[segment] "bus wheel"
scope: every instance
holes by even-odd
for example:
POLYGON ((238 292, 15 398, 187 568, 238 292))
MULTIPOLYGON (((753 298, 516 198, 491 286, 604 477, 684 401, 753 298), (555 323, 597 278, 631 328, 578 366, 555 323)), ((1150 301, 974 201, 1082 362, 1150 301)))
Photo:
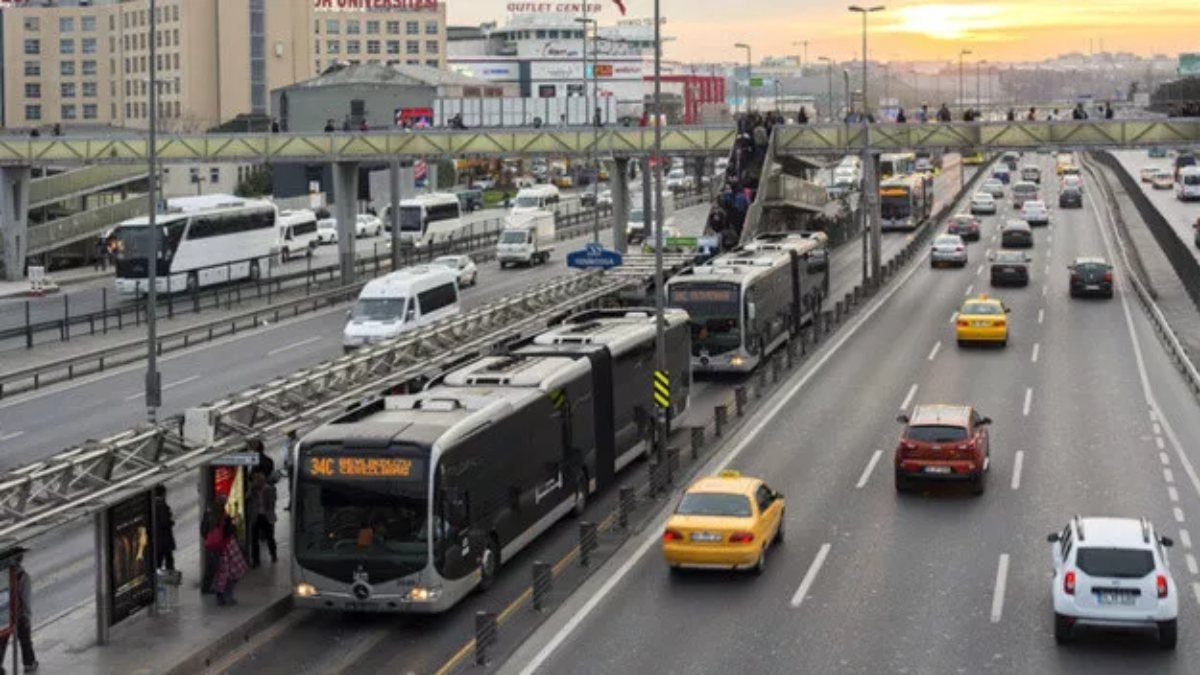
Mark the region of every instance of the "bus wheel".
POLYGON ((198 278, 198 272, 192 272, 188 274, 186 284, 186 289, 188 293, 193 294, 197 292, 199 287, 198 278))
POLYGON ((489 537, 487 547, 484 552, 480 564, 480 580, 478 588, 481 592, 485 592, 491 588, 495 581, 500 563, 499 559, 500 555, 499 548, 495 536, 493 535, 489 537))
POLYGON ((261 272, 258 260, 251 260, 249 270, 249 275, 251 280, 258 281, 261 276, 261 272))
POLYGON ((290 255, 289 249, 285 247, 285 248, 281 249, 281 260, 284 262, 288 262, 290 255))

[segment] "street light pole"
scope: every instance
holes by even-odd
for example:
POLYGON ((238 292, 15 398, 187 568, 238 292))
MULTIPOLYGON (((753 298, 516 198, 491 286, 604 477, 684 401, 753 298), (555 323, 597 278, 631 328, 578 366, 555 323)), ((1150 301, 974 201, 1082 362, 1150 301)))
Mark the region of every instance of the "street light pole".
MULTIPOLYGON (((753 109, 752 76, 752 53, 750 45, 743 43, 736 43, 735 48, 746 49, 747 69, 747 109, 746 111, 749 116, 753 109)), ((656 0, 656 11, 658 4, 658 0, 656 0)))
POLYGON ((158 209, 158 191, 156 129, 158 119, 157 106, 156 30, 157 26, 156 0, 149 0, 150 28, 149 51, 149 102, 148 193, 147 197, 148 217, 147 305, 146 309, 147 323, 147 366, 144 396, 148 422, 156 423, 158 409, 161 405, 161 380, 157 365, 157 272, 160 245, 156 214, 158 209))
POLYGON ((868 14, 885 11, 885 6, 863 7, 851 4, 847 10, 862 14, 863 107, 862 118, 864 129, 864 139, 863 158, 864 178, 870 176, 870 181, 864 180, 862 211, 864 221, 862 247, 862 268, 863 286, 869 288, 871 283, 879 280, 881 269, 881 221, 877 213, 879 193, 877 182, 878 172, 870 145, 871 128, 868 89, 868 14), (868 234, 870 238, 870 275, 868 275, 868 234))
POLYGON ((818 60, 827 63, 828 109, 828 118, 830 122, 834 122, 835 116, 833 97, 833 84, 832 69, 833 61, 828 57, 819 55, 818 60))
POLYGON ((978 109, 982 110, 983 105, 981 95, 981 74, 982 66, 987 60, 981 60, 977 62, 976 73, 976 99, 975 104, 978 109))
MULTIPOLYGON (((655 296, 656 318, 656 370, 666 373, 667 363, 665 341, 665 297, 663 260, 665 215, 662 192, 663 172, 661 151, 662 147, 661 88, 661 61, 662 53, 660 0, 654 0, 654 7, 654 120, 654 161, 655 247, 655 296)), ((669 410, 662 410, 656 417, 658 428, 656 435, 655 459, 660 462, 664 459, 666 436, 669 426, 669 410)), ((653 380, 643 386, 652 386, 653 380)))
POLYGON ((964 104, 964 95, 963 62, 964 56, 973 54, 971 50, 961 50, 959 56, 959 78, 958 97, 960 106, 964 104))
POLYGON ((588 153, 589 165, 592 169, 593 217, 593 241, 598 243, 600 236, 600 215, 598 201, 600 159, 595 155, 598 142, 599 111, 598 80, 596 70, 596 66, 598 62, 598 25, 596 21, 587 17, 587 2, 584 2, 584 17, 575 20, 583 25, 583 38, 585 111, 591 119, 591 124, 593 128, 593 141, 588 153), (590 107, 586 105, 587 76, 587 46, 589 25, 593 27, 592 93, 593 105, 590 107))

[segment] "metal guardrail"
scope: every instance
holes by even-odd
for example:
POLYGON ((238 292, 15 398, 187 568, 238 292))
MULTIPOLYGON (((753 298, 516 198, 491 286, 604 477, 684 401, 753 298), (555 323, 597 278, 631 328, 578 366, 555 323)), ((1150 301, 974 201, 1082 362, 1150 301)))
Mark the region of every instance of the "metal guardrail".
MULTIPOLYGON (((1119 204, 1109 184, 1090 163, 1085 156, 1085 167, 1094 177, 1093 183, 1099 186, 1109 207, 1109 219, 1112 225, 1113 238, 1122 261, 1129 273, 1126 277, 1167 349, 1176 366, 1187 382, 1194 395, 1200 397, 1200 370, 1192 360, 1156 301, 1153 294, 1139 274, 1140 267, 1134 264, 1135 251, 1131 253, 1132 245, 1127 245, 1121 228, 1116 225, 1122 218, 1119 204)), ((1109 154, 1110 162, 1097 158, 1099 162, 1114 171, 1136 206, 1140 195, 1152 207, 1138 185, 1134 184, 1131 191, 1123 179, 1128 175, 1109 154)), ((1162 218, 1155 208, 1154 213, 1162 218)), ((1162 225, 1169 228, 1164 221, 1162 225)))
POLYGON ((77 213, 39 225, 31 225, 28 229, 28 255, 32 256, 80 241, 97 237, 107 229, 124 220, 145 214, 147 203, 146 195, 132 195, 125 200, 77 213))
POLYGON ((46 177, 33 179, 30 183, 29 204, 33 208, 54 203, 70 197, 103 188, 117 186, 146 176, 146 166, 126 165, 109 165, 101 164, 68 171, 46 177))

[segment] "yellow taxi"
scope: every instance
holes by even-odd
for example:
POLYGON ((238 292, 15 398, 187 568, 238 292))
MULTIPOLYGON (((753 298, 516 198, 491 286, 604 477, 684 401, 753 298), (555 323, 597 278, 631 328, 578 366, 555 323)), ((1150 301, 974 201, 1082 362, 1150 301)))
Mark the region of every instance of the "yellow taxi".
POLYGON ((1011 310, 1001 300, 983 294, 966 300, 955 317, 956 337, 960 346, 970 343, 997 343, 1002 347, 1006 346, 1009 335, 1009 325, 1008 314, 1011 310))
POLYGON ((781 494, 768 487, 762 480, 743 476, 738 471, 722 471, 717 475, 699 479, 689 487, 666 524, 662 542, 663 556, 673 572, 684 568, 749 569, 760 575, 766 567, 766 551, 772 543, 782 542, 784 535, 785 500, 781 494))

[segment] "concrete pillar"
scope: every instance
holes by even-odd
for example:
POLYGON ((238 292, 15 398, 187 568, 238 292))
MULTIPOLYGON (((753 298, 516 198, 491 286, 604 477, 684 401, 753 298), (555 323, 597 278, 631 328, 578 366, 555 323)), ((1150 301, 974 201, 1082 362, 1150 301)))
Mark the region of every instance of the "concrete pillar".
POLYGON ((355 279, 355 270, 354 266, 358 184, 358 174, 359 164, 355 162, 339 162, 333 164, 334 210, 338 231, 338 247, 341 279, 343 284, 353 283, 355 279))
POLYGON ((650 166, 648 158, 642 158, 641 173, 642 190, 643 228, 642 232, 643 240, 643 246, 654 239, 654 228, 656 224, 654 201, 652 203, 654 171, 650 166))
POLYGON ((25 278, 25 262, 28 245, 28 205, 31 175, 31 167, 0 167, 0 278, 9 281, 19 281, 25 278))
POLYGON ((630 206, 629 179, 628 175, 630 160, 626 158, 614 158, 614 168, 609 174, 609 181, 613 202, 612 211, 613 249, 623 254, 627 252, 628 244, 626 236, 626 226, 630 206))
POLYGON ((707 164, 708 166, 708 158, 704 156, 700 156, 693 159, 693 173, 694 189, 689 193, 700 193, 703 188, 707 164))
POLYGON ((438 164, 437 160, 429 160, 427 163, 427 192, 436 192, 438 189, 438 164))

